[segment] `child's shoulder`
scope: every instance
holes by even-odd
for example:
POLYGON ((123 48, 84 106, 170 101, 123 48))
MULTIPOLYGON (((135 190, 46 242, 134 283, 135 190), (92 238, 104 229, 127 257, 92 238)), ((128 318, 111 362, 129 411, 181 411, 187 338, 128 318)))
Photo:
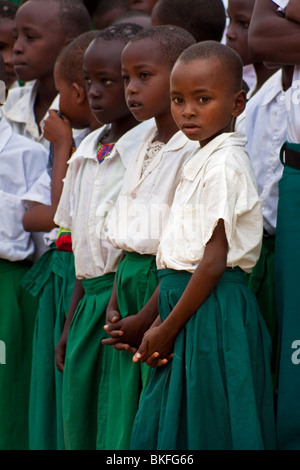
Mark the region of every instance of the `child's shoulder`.
POLYGON ((35 141, 13 131, 12 127, 6 118, 2 115, 0 122, 1 134, 0 139, 2 151, 5 148, 14 148, 16 153, 16 154, 33 153, 35 154, 38 153, 48 158, 48 152, 42 144, 35 141))
POLYGON ((34 92, 35 81, 34 81, 26 83, 24 86, 19 86, 15 87, 9 91, 7 99, 2 108, 3 112, 4 116, 5 115, 12 109, 19 104, 20 100, 24 101, 30 100, 30 98, 34 92))

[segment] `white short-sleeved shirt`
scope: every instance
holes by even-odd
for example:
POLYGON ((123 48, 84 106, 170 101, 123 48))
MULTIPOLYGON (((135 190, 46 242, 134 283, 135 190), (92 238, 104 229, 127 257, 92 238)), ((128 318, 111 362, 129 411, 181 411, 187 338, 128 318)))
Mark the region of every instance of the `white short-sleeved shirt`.
MULTIPOLYGON (((286 100, 287 109, 288 113, 288 127, 287 140, 292 143, 300 143, 300 113, 299 109, 300 99, 300 67, 298 64, 294 69, 292 85, 288 92, 289 96, 286 100)), ((283 10, 288 6, 289 0, 272 0, 279 8, 283 10)))
MULTIPOLYGON (((27 209, 29 207, 30 203, 34 202, 50 206, 51 204, 51 178, 47 169, 46 169, 30 189, 24 196, 23 201, 27 209)), ((55 228, 49 232, 47 232, 42 235, 43 239, 43 243, 47 246, 49 246, 56 240, 58 233, 59 228, 55 228)), ((76 149, 83 139, 90 133, 90 129, 84 129, 75 139, 75 143, 76 149)))
POLYGON ((180 179, 181 169, 184 163, 198 146, 197 142, 191 142, 180 130, 157 153, 141 177, 141 173, 147 148, 152 141, 156 132, 156 126, 145 135, 143 143, 135 158, 131 161, 124 178, 123 185, 115 209, 112 213, 107 225, 107 239, 116 247, 131 252, 156 255, 157 249, 162 231, 167 221, 172 203, 175 190, 180 179))
MULTIPOLYGON (((46 149, 49 149, 49 142, 40 132, 37 124, 35 120, 34 109, 34 105, 36 97, 37 81, 32 81, 24 87, 15 88, 9 91, 8 97, 3 107, 3 114, 11 125, 14 132, 36 141, 44 145, 46 149)), ((59 100, 58 95, 53 102, 50 108, 58 109, 59 100)))
POLYGON ((248 154, 243 150, 247 139, 240 133, 225 133, 218 136, 201 149, 200 148, 184 166, 181 180, 176 191, 170 217, 169 222, 162 236, 157 255, 157 269, 167 268, 194 272, 203 257, 205 246, 210 239, 217 224, 220 219, 224 220, 226 235, 229 247, 227 262, 228 267, 238 267, 249 273, 260 257, 263 230, 262 215, 255 179, 248 154))
POLYGON ((12 128, 3 116, 0 122, 0 160, 1 164, 0 181, 0 198, 1 202, 0 221, 0 258, 12 261, 18 261, 27 259, 31 259, 34 252, 34 245, 30 233, 24 231, 22 223, 22 219, 25 212, 25 207, 22 200, 25 194, 40 176, 46 168, 48 159, 48 153, 43 146, 24 137, 13 133, 12 128))
POLYGON ((141 143, 144 134, 154 123, 150 120, 136 126, 119 139, 110 155, 108 155, 100 165, 97 159, 97 145, 100 139, 100 134, 107 130, 93 132, 84 139, 70 160, 62 194, 54 220, 56 224, 72 231, 72 238, 76 275, 80 279, 89 279, 116 271, 121 253, 107 241, 103 233, 103 227, 107 217, 114 205, 120 190, 125 171, 129 162, 134 156, 141 143))
POLYGON ((270 235, 274 235, 276 230, 276 225, 278 198, 278 182, 282 176, 283 168, 279 158, 280 150, 284 142, 287 138, 287 121, 288 115, 286 105, 286 93, 282 88, 282 72, 280 69, 268 79, 258 91, 247 103, 242 119, 238 119, 236 125, 236 130, 246 135, 248 141, 245 147, 250 157, 257 183, 259 195, 261 200, 265 231, 270 235))

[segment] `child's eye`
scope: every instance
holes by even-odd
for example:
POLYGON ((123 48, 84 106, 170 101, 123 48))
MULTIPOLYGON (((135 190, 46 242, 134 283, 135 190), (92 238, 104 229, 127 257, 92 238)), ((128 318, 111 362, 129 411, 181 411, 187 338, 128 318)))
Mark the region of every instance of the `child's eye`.
POLYGON ((122 79, 124 82, 128 82, 129 80, 129 76, 124 74, 122 75, 122 79))
POLYGON ((112 80, 104 78, 102 80, 102 84, 105 86, 110 86, 112 84, 112 80))
POLYGON ((90 86, 91 84, 91 79, 88 77, 83 77, 84 81, 85 81, 86 85, 90 86))
POLYGON ((206 97, 199 97, 198 99, 198 103, 199 102, 203 104, 205 104, 209 102, 210 100, 210 98, 206 97))
POLYGON ((140 71, 139 76, 142 80, 144 80, 148 79, 151 75, 151 73, 149 72, 141 72, 140 71))
POLYGON ((245 21, 239 21, 239 23, 243 29, 248 29, 250 24, 249 22, 245 21))
POLYGON ((181 104, 183 103, 183 99, 179 97, 174 97, 173 99, 172 97, 172 102, 174 102, 176 104, 181 104))

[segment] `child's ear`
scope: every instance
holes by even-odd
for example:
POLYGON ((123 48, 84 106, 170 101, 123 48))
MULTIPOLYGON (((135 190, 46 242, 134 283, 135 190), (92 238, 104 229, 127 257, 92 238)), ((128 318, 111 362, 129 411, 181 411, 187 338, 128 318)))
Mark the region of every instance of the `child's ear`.
POLYGON ((243 89, 235 94, 234 101, 234 105, 232 115, 233 117, 237 117, 244 111, 246 104, 246 93, 243 89))
POLYGON ((86 99, 86 89, 77 83, 75 82, 71 84, 75 93, 75 97, 77 104, 82 104, 86 99))

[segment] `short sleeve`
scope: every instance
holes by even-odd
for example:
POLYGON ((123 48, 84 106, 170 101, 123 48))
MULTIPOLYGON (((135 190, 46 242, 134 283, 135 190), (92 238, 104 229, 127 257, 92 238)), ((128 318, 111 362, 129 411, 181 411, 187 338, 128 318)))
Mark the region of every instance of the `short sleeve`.
POLYGON ((54 221, 56 225, 66 228, 64 229, 72 230, 72 225, 73 203, 73 190, 72 166, 69 166, 66 175, 60 200, 54 217, 54 221))
POLYGON ((237 221, 237 217, 247 210, 247 201, 245 195, 246 182, 242 173, 231 167, 226 164, 218 164, 208 169, 202 182, 200 216, 200 228, 202 232, 202 239, 205 246, 211 238, 217 224, 220 219, 224 220, 226 236, 229 248, 235 231, 237 221))

